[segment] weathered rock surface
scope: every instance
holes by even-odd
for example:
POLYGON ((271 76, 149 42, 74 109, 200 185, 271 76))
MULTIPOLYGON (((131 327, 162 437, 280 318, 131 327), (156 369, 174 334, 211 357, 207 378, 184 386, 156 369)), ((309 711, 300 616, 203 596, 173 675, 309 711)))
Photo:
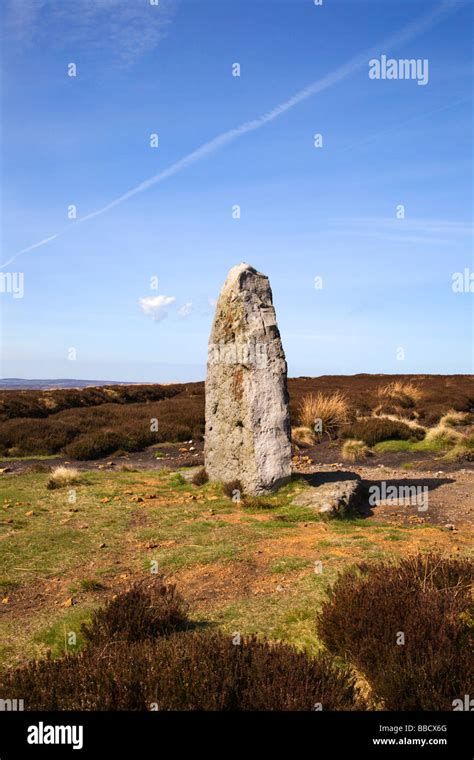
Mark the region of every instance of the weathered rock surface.
POLYGON ((230 270, 219 297, 209 342, 206 388, 205 464, 210 480, 220 480, 226 482, 238 479, 247 494, 260 494, 272 491, 289 480, 291 473, 290 423, 287 384, 287 366, 279 332, 268 278, 243 262, 230 270))
POLYGON ((309 486, 294 497, 293 504, 308 507, 315 510, 319 513, 330 517, 342 514, 356 510, 360 504, 362 495, 362 484, 359 475, 355 477, 338 481, 333 481, 321 484, 317 486, 309 486))

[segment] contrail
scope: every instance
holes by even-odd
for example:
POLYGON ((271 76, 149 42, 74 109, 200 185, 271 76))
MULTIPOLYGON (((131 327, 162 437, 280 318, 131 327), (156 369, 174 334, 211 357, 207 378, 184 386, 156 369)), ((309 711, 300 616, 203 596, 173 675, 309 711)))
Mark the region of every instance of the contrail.
POLYGON ((471 0, 444 0, 434 10, 409 24, 398 32, 359 54, 332 72, 299 91, 290 98, 259 117, 221 134, 206 143, 162 171, 139 184, 111 201, 106 205, 80 218, 59 232, 16 253, 0 268, 7 266, 20 255, 42 246, 64 234, 79 224, 99 216, 138 194, 174 175, 244 135, 258 129, 271 122, 303 101, 345 79, 352 74, 367 65, 369 58, 379 53, 401 45, 418 36, 450 14, 471 0))
POLYGON ((414 116, 409 119, 391 126, 386 129, 370 135, 356 142, 350 144, 334 152, 339 154, 349 152, 378 138, 378 137, 394 133, 401 128, 425 119, 433 115, 443 111, 448 110, 460 104, 472 100, 472 95, 469 95, 450 102, 433 110, 423 112, 414 116))

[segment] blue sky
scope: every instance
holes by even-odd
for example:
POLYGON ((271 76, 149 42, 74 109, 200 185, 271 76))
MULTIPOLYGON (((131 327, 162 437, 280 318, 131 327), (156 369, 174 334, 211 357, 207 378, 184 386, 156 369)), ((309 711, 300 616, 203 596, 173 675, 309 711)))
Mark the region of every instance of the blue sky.
POLYGON ((290 375, 377 373, 472 373, 472 292, 452 292, 452 274, 472 268, 472 4, 410 0, 326 0, 318 7, 313 0, 213 0, 160 0, 158 8, 144 0, 6 0, 2 5, 3 60, 2 271, 24 276, 24 296, 1 292, 3 377, 63 377, 152 382, 203 379, 214 304, 229 267, 246 260, 270 278, 290 375), (420 86, 415 79, 370 79, 368 61, 373 57, 428 59, 429 83, 420 86), (245 129, 216 149, 213 145, 154 184, 92 218, 81 221, 221 135, 264 116, 256 129, 245 129), (317 81, 325 86, 269 118, 270 111, 317 81), (405 28, 419 19, 417 29, 403 38, 405 28), (68 219, 68 206, 77 207, 77 221, 68 219), (70 62, 77 64, 77 77, 67 76, 70 62), (152 133, 159 135, 159 148, 149 147, 152 133), (314 147, 314 134, 323 134, 323 147, 314 147), (446 11, 436 21, 428 17, 442 7, 446 11), (232 218, 233 205, 240 205, 241 219, 232 218), (232 64, 240 63, 240 77, 232 76, 232 64), (399 205, 405 207, 405 219, 396 218, 399 205), (315 277, 322 277, 323 288, 315 289, 315 277), (58 237, 22 253, 54 234, 58 237))

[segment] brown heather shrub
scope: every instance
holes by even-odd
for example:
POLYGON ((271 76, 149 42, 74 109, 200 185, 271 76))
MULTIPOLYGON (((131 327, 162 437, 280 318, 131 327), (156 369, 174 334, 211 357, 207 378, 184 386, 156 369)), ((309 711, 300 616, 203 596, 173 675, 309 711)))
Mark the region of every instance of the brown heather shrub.
POLYGON ((130 590, 120 594, 106 604, 104 608, 94 611, 91 623, 82 625, 81 630, 86 641, 92 645, 107 644, 115 640, 129 642, 144 641, 167 635, 175 631, 185 629, 188 625, 188 607, 174 585, 166 585, 159 578, 154 580, 135 584, 130 590))
POLYGON ((345 438, 359 440, 364 442, 369 446, 373 446, 377 443, 388 440, 420 440, 424 438, 425 433, 422 428, 414 428, 402 422, 398 422, 384 417, 374 417, 359 420, 344 428, 341 432, 341 436, 345 438))
MULTIPOLYGON (((0 391, 0 451, 0 455, 19 456, 63 453, 67 445, 81 441, 76 457, 107 456, 112 453, 110 433, 118 434, 117 449, 127 451, 136 450, 148 445, 170 441, 201 440, 204 432, 204 383, 190 383, 181 385, 124 385, 77 389, 59 389, 44 391, 0 391), (153 416, 159 420, 159 429, 150 439, 150 420, 153 416), (94 439, 99 435, 106 435, 101 446, 94 446, 94 439)), ((350 416, 356 408, 359 415, 368 415, 376 408, 381 412, 416 419, 425 425, 433 426, 449 411, 474 412, 474 398, 472 376, 391 376, 362 374, 353 376, 323 376, 315 378, 290 378, 288 382, 292 421, 297 421, 303 398, 310 396, 334 397, 335 391, 350 400, 350 416), (378 388, 395 383, 416 385, 424 394, 414 407, 403 408, 393 399, 378 397, 378 388)))
POLYGON ((299 405, 299 417, 300 425, 315 431, 316 437, 321 438, 325 433, 330 438, 336 437, 341 427, 349 422, 351 418, 348 401, 346 396, 340 392, 336 392, 332 394, 325 394, 320 393, 304 396, 299 405), (322 428, 322 432, 318 433, 315 429, 315 425, 317 421, 321 421, 322 428))
POLYGON ((374 700, 388 710, 452 710, 452 701, 472 692, 473 664, 471 653, 473 621, 471 586, 474 575, 474 565, 467 560, 442 558, 434 554, 403 559, 396 564, 385 562, 370 564, 364 563, 343 572, 330 591, 318 617, 318 633, 329 651, 351 663, 365 677, 371 688, 374 700), (395 643, 400 632, 405 636, 405 645, 395 643))
POLYGON ((192 483, 197 486, 201 486, 207 483, 209 479, 206 469, 203 467, 196 472, 192 478, 192 483))
POLYGON ((240 481, 236 479, 231 481, 225 482, 223 485, 223 492, 228 498, 232 499, 234 495, 234 491, 238 491, 241 497, 243 496, 243 489, 240 481))
MULTIPOLYGON (((113 432, 121 434, 118 449, 129 450, 134 445, 141 447, 147 444, 145 436, 149 432, 151 416, 159 419, 159 431, 154 434, 153 443, 202 439, 204 430, 204 383, 190 383, 181 385, 120 385, 73 389, 57 389, 45 391, 27 390, 0 390, 0 420, 5 420, 0 427, 0 455, 59 454, 69 444, 82 437, 87 456, 85 436, 113 432)), ((358 409, 358 415, 369 415, 376 405, 381 412, 416 418, 425 425, 434 425, 450 410, 465 412, 474 412, 474 399, 472 376, 465 375, 447 376, 390 376, 361 374, 353 376, 323 376, 315 378, 290 378, 288 382, 292 419, 297 420, 302 400, 307 396, 321 394, 327 398, 338 392, 350 399, 351 409, 358 409), (423 394, 416 406, 404 409, 392 399, 378 397, 378 389, 393 383, 415 385, 423 394)))
POLYGON ((353 710, 361 707, 354 684, 354 677, 348 668, 334 666, 331 658, 323 654, 314 659, 285 644, 270 644, 255 638, 242 639, 240 644, 234 644, 232 638, 221 633, 177 633, 167 638, 132 643, 117 641, 108 646, 88 647, 76 656, 67 656, 61 659, 35 662, 0 677, 0 693, 2 697, 24 698, 26 710, 148 710, 157 708, 162 711, 246 711, 289 710, 312 711, 319 702, 325 710, 353 710))
POLYGON ((183 395, 158 401, 143 401, 139 403, 103 403, 90 407, 70 408, 51 415, 45 419, 24 418, 7 420, 0 427, 0 451, 6 454, 14 447, 16 456, 61 453, 72 459, 86 460, 107 456, 118 450, 129 451, 141 450, 147 446, 166 441, 180 441, 202 438, 204 429, 204 396, 190 393, 188 386, 181 386, 183 395), (154 417, 160 422, 158 432, 150 431, 150 421, 154 417))
POLYGON ((23 417, 40 418, 48 417, 64 410, 81 407, 93 407, 112 402, 120 404, 143 403, 170 398, 200 384, 181 385, 121 385, 88 387, 80 389, 76 388, 61 388, 42 391, 38 390, 5 390, 0 392, 0 419, 4 420, 23 417))
POLYGON ((156 437, 153 433, 145 431, 141 431, 133 433, 106 431, 107 432, 92 433, 81 436, 63 448, 63 453, 70 458, 78 460, 91 460, 106 456, 114 453, 120 449, 125 452, 138 451, 144 449, 145 447, 156 443, 156 437))
POLYGON ((0 424, 0 447, 10 455, 13 455, 12 448, 15 456, 22 456, 32 454, 45 455, 57 453, 70 442, 74 439, 78 432, 75 426, 59 420, 54 421, 25 418, 8 420, 0 424))

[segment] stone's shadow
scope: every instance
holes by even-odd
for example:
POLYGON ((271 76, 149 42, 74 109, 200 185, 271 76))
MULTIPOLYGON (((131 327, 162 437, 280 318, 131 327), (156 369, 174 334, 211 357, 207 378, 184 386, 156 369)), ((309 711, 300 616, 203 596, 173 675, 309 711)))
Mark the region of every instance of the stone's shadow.
POLYGON ((304 480, 309 486, 316 487, 329 483, 338 482, 349 480, 361 480, 360 476, 356 473, 345 470, 338 470, 340 471, 328 472, 303 473, 299 474, 299 479, 304 480))
POLYGON ((362 480, 364 487, 378 486, 379 488, 382 482, 385 483, 387 488, 395 486, 395 487, 404 486, 422 488, 426 488, 430 491, 435 490, 442 485, 443 485, 455 482, 455 478, 441 478, 393 479, 378 478, 371 480, 366 479, 362 480))
MULTIPOLYGON (((429 498, 429 493, 443 485, 455 482, 454 478, 419 478, 413 479, 409 478, 405 479, 386 479, 382 477, 378 479, 365 479, 361 481, 362 495, 361 503, 359 507, 361 517, 368 517, 374 514, 373 508, 379 506, 379 504, 371 505, 369 503, 370 488, 375 487, 383 493, 383 491, 390 493, 390 491, 394 486, 397 490, 401 488, 416 488, 418 493, 426 491, 429 498)), ((402 507, 407 505, 394 503, 393 506, 402 507)), ((386 503, 391 500, 387 499, 386 503)))
POLYGON ((364 518, 371 517, 381 501, 387 506, 392 502, 394 507, 408 507, 407 500, 425 494, 429 497, 430 493, 443 485, 455 482, 454 478, 393 478, 361 479, 360 475, 349 470, 328 471, 310 473, 295 473, 292 479, 306 484, 316 489, 321 487, 344 482, 353 481, 358 483, 350 497, 350 508, 338 515, 339 519, 351 519, 356 516, 364 518), (375 494, 377 501, 374 505, 370 503, 370 498, 375 494))

